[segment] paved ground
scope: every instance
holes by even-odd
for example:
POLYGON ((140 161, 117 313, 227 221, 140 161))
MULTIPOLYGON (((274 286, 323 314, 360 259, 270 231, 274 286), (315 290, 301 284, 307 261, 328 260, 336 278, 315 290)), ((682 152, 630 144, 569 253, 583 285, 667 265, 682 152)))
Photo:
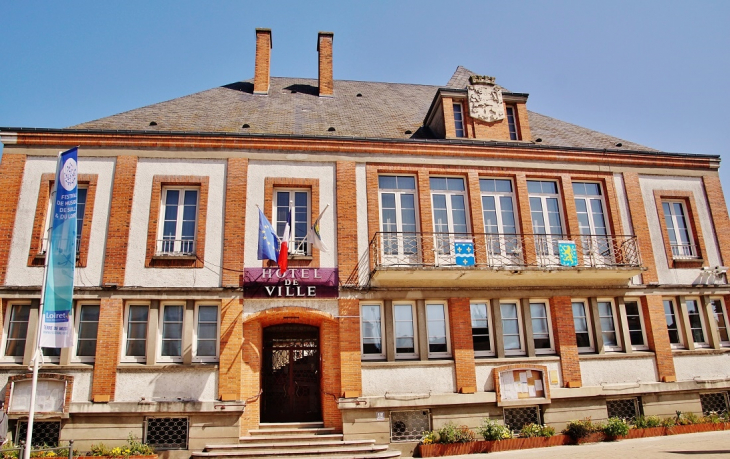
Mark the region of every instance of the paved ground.
POLYGON ((698 457, 703 459, 716 458, 730 458, 730 431, 713 432, 657 437, 591 444, 578 446, 565 446, 485 454, 479 454, 452 456, 447 458, 475 459, 480 458, 496 459, 501 458, 531 458, 550 459, 579 458, 583 459, 616 458, 626 459, 631 458, 672 458, 677 459, 698 457))

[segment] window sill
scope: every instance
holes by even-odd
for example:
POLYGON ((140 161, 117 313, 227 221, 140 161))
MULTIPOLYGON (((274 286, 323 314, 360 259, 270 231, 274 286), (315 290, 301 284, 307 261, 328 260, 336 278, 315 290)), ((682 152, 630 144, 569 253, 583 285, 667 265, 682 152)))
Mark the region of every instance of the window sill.
POLYGON ((414 367, 425 366, 454 366, 454 360, 397 360, 395 361, 362 361, 360 365, 364 368, 386 368, 402 366, 410 366, 414 367))
POLYGON ((194 254, 169 254, 160 253, 153 255, 152 260, 196 260, 198 255, 194 254))
MULTIPOLYGON (((39 370, 41 373, 48 373, 72 370, 79 371, 77 370, 93 371, 93 364, 85 364, 77 362, 73 362, 67 365, 61 365, 57 362, 45 362, 39 370)), ((22 364, 22 362, 15 363, 11 362, 0 362, 0 370, 17 370, 20 368, 27 368, 27 366, 22 364)))
POLYGON ((313 260, 313 257, 310 255, 291 255, 287 258, 290 260, 298 260, 309 261, 313 260))
POLYGON ((671 268, 676 269, 683 269, 700 268, 704 266, 704 260, 700 258, 694 259, 671 259, 671 268))
POLYGON ((651 351, 634 351, 630 353, 627 353, 623 351, 607 351, 607 352, 600 354, 593 353, 589 354, 579 354, 579 360, 600 360, 623 359, 634 359, 641 358, 654 357, 655 353, 651 351))
POLYGON ((694 350, 682 349, 673 349, 673 354, 681 356, 684 355, 713 355, 730 353, 730 347, 724 347, 719 349, 709 348, 699 348, 694 350))
POLYGON ((117 367, 118 371, 123 372, 127 371, 132 372, 143 372, 148 371, 153 372, 166 371, 175 372, 175 371, 192 369, 199 370, 207 370, 218 369, 218 362, 185 364, 181 363, 158 363, 154 365, 149 365, 143 362, 138 363, 134 362, 121 362, 117 367))
POLYGON ((517 356, 500 358, 490 357, 483 357, 475 359, 475 364, 478 365, 505 364, 524 363, 529 364, 534 364, 541 361, 548 362, 560 362, 560 356, 550 355, 541 355, 534 357, 528 357, 524 355, 517 356))

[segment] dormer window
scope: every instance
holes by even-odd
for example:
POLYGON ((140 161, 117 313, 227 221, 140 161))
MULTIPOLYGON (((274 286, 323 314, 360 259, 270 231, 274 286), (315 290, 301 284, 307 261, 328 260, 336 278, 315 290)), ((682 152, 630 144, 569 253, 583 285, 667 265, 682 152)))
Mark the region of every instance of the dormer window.
POLYGON ((518 130, 516 116, 516 110, 514 106, 508 105, 506 108, 506 116, 507 118, 510 137, 510 140, 520 140, 518 130))
POLYGON ((455 136, 459 138, 465 137, 463 117, 462 107, 461 103, 456 103, 456 101, 453 105, 454 120, 455 126, 455 136))

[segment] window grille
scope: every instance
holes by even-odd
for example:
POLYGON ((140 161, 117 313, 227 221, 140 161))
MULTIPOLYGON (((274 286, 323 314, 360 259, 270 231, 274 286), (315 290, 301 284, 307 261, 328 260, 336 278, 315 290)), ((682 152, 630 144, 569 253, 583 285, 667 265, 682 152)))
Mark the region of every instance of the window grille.
POLYGON ((187 449, 188 442, 189 426, 188 418, 182 417, 180 418, 147 418, 145 425, 145 442, 156 449, 187 449))
POLYGON ((430 413, 428 410, 415 410, 413 411, 399 411, 390 413, 391 442, 414 441, 419 441, 423 436, 423 432, 431 430, 430 413))
POLYGON ((606 401, 607 409, 609 418, 614 417, 627 420, 632 420, 641 415, 641 405, 638 397, 633 398, 619 399, 606 401))
POLYGON ((729 404, 728 401, 729 392, 720 392, 716 393, 710 393, 700 394, 700 398, 703 415, 708 415, 712 412, 720 415, 728 411, 729 404))
MULTIPOLYGON (((31 441, 31 445, 36 447, 41 446, 57 447, 59 442, 60 430, 60 424, 59 420, 54 422, 34 422, 31 441)), ((16 444, 20 441, 24 442, 27 434, 28 421, 18 421, 16 429, 16 444)))
POLYGON ((520 431, 523 426, 533 423, 538 425, 541 424, 541 419, 539 406, 526 406, 528 407, 510 408, 503 409, 504 423, 511 431, 520 431))

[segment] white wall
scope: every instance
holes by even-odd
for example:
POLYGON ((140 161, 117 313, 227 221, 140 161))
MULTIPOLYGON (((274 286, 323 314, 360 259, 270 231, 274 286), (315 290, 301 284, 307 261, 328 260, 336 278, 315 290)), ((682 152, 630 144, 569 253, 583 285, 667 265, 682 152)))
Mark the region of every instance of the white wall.
MULTIPOLYGON (((358 259, 368 252, 368 247, 370 240, 370 236, 368 233, 368 220, 367 197, 366 164, 356 164, 356 171, 357 207, 358 255, 358 259)), ((360 280, 362 284, 366 283, 370 265, 367 259, 362 268, 360 274, 360 280)))
POLYGON ((171 160, 140 158, 137 168, 130 227, 128 252, 125 273, 125 286, 160 287, 218 287, 220 283, 220 267, 222 263, 223 213, 225 201, 226 160, 171 160), (155 175, 181 175, 204 176, 209 178, 205 244, 205 268, 145 268, 146 246, 153 179, 155 175))
MULTIPOLYGON (((335 219, 337 211, 335 190, 336 172, 336 163, 319 163, 303 162, 294 164, 274 161, 253 161, 249 162, 248 171, 245 246, 244 262, 246 267, 261 267, 261 262, 257 258, 258 224, 259 217, 257 205, 261 207, 265 215, 271 215, 271 211, 263 209, 266 177, 276 177, 306 179, 315 179, 319 180, 320 213, 328 203, 330 205, 320 222, 320 229, 323 242, 328 247, 328 252, 320 253, 320 267, 336 268, 336 260, 337 246, 335 237, 336 233, 336 223, 335 219)), ((342 212, 350 212, 352 209, 343 209, 342 212)))
POLYGON ((72 398, 72 402, 87 402, 91 401, 92 389, 92 380, 93 371, 76 372, 67 373, 74 377, 72 398))
POLYGON ((405 366, 362 367, 362 373, 363 396, 384 396, 386 392, 390 394, 407 394, 456 393, 454 366, 452 362, 445 366, 436 366, 428 364, 421 365, 410 363, 405 366))
POLYGON ((722 354, 699 355, 695 354, 685 355, 674 354, 674 361, 676 376, 678 381, 682 381, 698 379, 719 379, 730 378, 730 353, 722 354))
POLYGON ((604 384, 647 382, 658 382, 658 376, 656 370, 655 360, 653 356, 625 359, 607 358, 609 359, 585 359, 580 361, 580 368, 583 386, 598 386, 604 384))
MULTIPOLYGON (((641 175, 640 182, 653 250, 653 255, 660 284, 701 284, 708 283, 708 275, 697 269, 669 269, 661 229, 665 222, 659 220, 657 208, 661 203, 656 203, 654 197, 654 190, 666 190, 690 192, 694 195, 693 204, 698 225, 701 229, 704 239, 706 250, 706 260, 710 266, 717 266, 721 264, 711 219, 705 195, 702 179, 698 177, 658 176, 651 176, 641 175)), ((642 253, 645 260, 652 255, 642 253)))
MULTIPOLYGON (((42 286, 43 267, 28 267, 27 264, 37 203, 42 173, 56 173, 56 157, 37 157, 29 156, 26 161, 11 245, 6 283, 13 286, 42 286)), ((101 284, 109 209, 115 162, 113 158, 91 158, 81 156, 78 162, 78 174, 96 174, 98 175, 91 229, 87 267, 75 269, 75 286, 97 286, 101 284)))
POLYGON ((177 368, 165 368, 164 370, 126 369, 117 372, 117 376, 115 396, 115 401, 120 402, 139 401, 143 396, 146 400, 157 401, 175 400, 179 397, 184 400, 207 401, 217 400, 217 370, 216 366, 204 367, 189 367, 181 366, 177 368))

